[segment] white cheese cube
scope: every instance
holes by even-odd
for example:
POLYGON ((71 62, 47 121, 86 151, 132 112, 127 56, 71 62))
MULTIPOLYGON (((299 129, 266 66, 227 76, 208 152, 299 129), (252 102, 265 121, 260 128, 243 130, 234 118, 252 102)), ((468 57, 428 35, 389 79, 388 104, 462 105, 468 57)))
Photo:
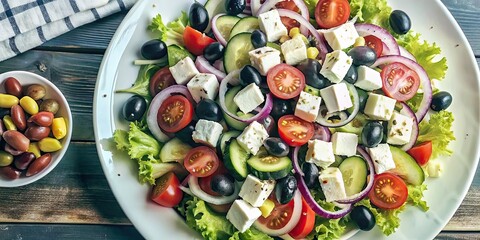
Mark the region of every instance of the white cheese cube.
POLYGON ((327 202, 332 202, 336 200, 341 200, 346 198, 346 193, 342 174, 339 168, 331 167, 325 169, 320 173, 319 177, 319 181, 327 202))
POLYGON ((284 42, 281 46, 281 50, 283 54, 286 64, 292 65, 296 65, 303 61, 307 59, 307 49, 305 44, 303 40, 300 36, 298 36, 284 42))
POLYGON ((222 125, 221 124, 216 122, 210 121, 204 119, 200 119, 195 125, 195 129, 192 134, 192 139, 197 143, 202 143, 211 147, 216 147, 218 140, 222 133, 223 129, 222 125))
POLYGON ((365 66, 362 65, 357 68, 358 76, 356 83, 354 84, 355 86, 365 90, 368 91, 379 89, 382 87, 382 81, 381 77, 380 72, 377 71, 369 67, 365 66))
POLYGON ((313 122, 317 117, 318 115, 321 102, 321 97, 316 96, 306 92, 302 91, 299 98, 298 102, 297 102, 294 115, 304 120, 309 122, 313 122))
POLYGON ((325 31, 322 31, 324 36, 326 40, 333 50, 341 50, 347 48, 351 46, 355 43, 356 38, 360 37, 359 36, 354 26, 354 22, 348 22, 346 23, 341 25, 337 27, 329 29, 325 31))
POLYGON ((356 134, 343 132, 335 132, 332 136, 331 140, 333 145, 333 150, 334 154, 339 155, 345 156, 349 157, 355 155, 358 143, 358 137, 356 134))
POLYGON ((267 12, 263 13, 258 16, 260 29, 266 34, 268 42, 274 42, 278 41, 281 37, 288 34, 287 28, 284 26, 277 10, 272 10, 267 12))
POLYGON ((320 94, 324 101, 328 111, 328 113, 331 113, 345 110, 353 106, 352 100, 351 100, 347 85, 344 83, 338 83, 322 89, 320 90, 320 94))
POLYGON ((315 139, 313 140, 309 140, 308 143, 308 148, 306 156, 305 161, 313 163, 318 166, 324 168, 326 168, 335 162, 335 157, 333 151, 333 146, 331 142, 327 142, 315 139))
POLYGON ((437 160, 430 160, 427 164, 426 168, 428 173, 429 177, 440 177, 443 171, 443 166, 441 162, 437 160))
POLYGON ((254 121, 246 128, 244 130, 237 138, 237 141, 242 148, 254 155, 256 155, 260 148, 263 144, 264 140, 269 136, 267 131, 266 130, 263 125, 255 121, 254 121))
POLYGON ((401 114, 395 111, 388 122, 388 128, 387 143, 395 145, 403 145, 409 142, 411 137, 412 132, 413 120, 412 118, 401 114))
POLYGON ((330 81, 334 83, 338 83, 342 81, 349 69, 353 62, 352 58, 344 52, 340 50, 337 50, 327 54, 324 62, 320 71, 320 73, 330 81))
POLYGON ((252 111, 259 106, 265 101, 264 97, 260 89, 255 83, 251 83, 236 94, 233 100, 242 112, 246 114, 252 111))
POLYGON ((186 57, 173 66, 169 68, 170 71, 177 84, 178 84, 182 85, 187 83, 195 76, 199 73, 193 61, 190 57, 186 57))
POLYGON ((270 69, 277 65, 281 63, 280 52, 280 51, 270 47, 263 47, 251 51, 249 52, 250 60, 251 64, 260 72, 260 74, 265 76, 270 69))
POLYGON ((274 190, 275 184, 275 180, 261 180, 254 176, 249 174, 245 180, 238 195, 244 200, 249 203, 254 207, 258 207, 262 206, 265 200, 269 197, 270 193, 274 190))
POLYGON ((217 79, 214 74, 204 73, 199 73, 188 82, 187 87, 193 98, 197 102, 201 101, 202 99, 206 99, 215 100, 218 92, 219 84, 217 79))
POLYGON ((227 213, 226 217, 232 224, 236 229, 243 233, 244 232, 251 227, 251 226, 261 215, 261 211, 257 208, 252 206, 244 200, 237 199, 235 200, 227 213))
POLYGON ((365 105, 364 112, 367 115, 371 118, 377 120, 381 120, 385 121, 390 119, 394 111, 396 100, 385 96, 373 93, 369 93, 369 96, 365 105))
POLYGON ((367 148, 367 149, 372 160, 374 164, 376 174, 379 174, 394 168, 396 167, 388 144, 380 144, 376 147, 372 148, 367 148))

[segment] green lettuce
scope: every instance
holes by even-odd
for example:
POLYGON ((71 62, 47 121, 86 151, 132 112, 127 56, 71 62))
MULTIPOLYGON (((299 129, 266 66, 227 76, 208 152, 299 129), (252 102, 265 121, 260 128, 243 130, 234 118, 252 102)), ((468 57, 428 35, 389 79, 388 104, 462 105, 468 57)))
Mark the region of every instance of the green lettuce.
MULTIPOLYGON (((314 229, 307 237, 307 239, 339 239, 344 233, 346 229, 346 225, 349 219, 345 217, 338 219, 329 219, 323 218, 316 214, 315 219, 315 225, 314 229)), ((326 201, 322 200, 323 194, 321 191, 312 189, 311 193, 316 201, 325 209, 331 211, 335 211, 335 205, 326 201)))
POLYGON ((140 69, 136 81, 135 81, 133 86, 127 89, 119 90, 115 91, 118 93, 131 93, 139 95, 148 100, 150 100, 152 97, 149 92, 149 89, 150 79, 160 68, 159 66, 153 65, 143 65, 140 69))
POLYGON ((376 221, 376 224, 383 233, 388 236, 395 232, 398 227, 399 227, 400 223, 399 213, 403 211, 405 207, 405 205, 397 209, 391 210, 383 210, 376 208, 372 206, 369 199, 364 199, 359 202, 355 204, 358 205, 362 205, 368 208, 372 212, 375 217, 376 221))
POLYGON ((442 155, 452 155, 452 150, 448 149, 448 144, 452 141, 456 139, 451 128, 453 123, 454 119, 453 113, 448 111, 443 110, 443 111, 438 112, 430 115, 430 119, 428 121, 424 120, 419 124, 419 135, 417 139, 417 143, 420 143, 430 141, 432 142, 432 159, 436 158, 442 155))
POLYGON ((159 34, 159 39, 169 45, 175 44, 180 46, 184 46, 183 35, 184 30, 188 23, 188 16, 186 12, 182 11, 180 17, 174 21, 170 22, 166 26, 164 23, 160 14, 159 14, 153 18, 151 23, 148 27, 148 29, 154 32, 159 34))
POLYGON ((359 22, 365 22, 377 25, 389 29, 389 17, 392 10, 390 6, 389 7, 386 0, 371 1, 373 0, 350 0, 351 13, 351 17, 357 17, 359 22))
POLYGON ((421 209, 426 212, 429 208, 427 205, 426 201, 423 200, 423 194, 426 189, 427 191, 427 185, 423 184, 421 185, 416 186, 412 185, 407 185, 408 191, 408 197, 407 202, 415 206, 417 206, 421 209))
POLYGON ((304 2, 308 9, 309 10, 310 18, 314 18, 315 14, 315 10, 316 6, 319 1, 320 0, 304 0, 304 2))

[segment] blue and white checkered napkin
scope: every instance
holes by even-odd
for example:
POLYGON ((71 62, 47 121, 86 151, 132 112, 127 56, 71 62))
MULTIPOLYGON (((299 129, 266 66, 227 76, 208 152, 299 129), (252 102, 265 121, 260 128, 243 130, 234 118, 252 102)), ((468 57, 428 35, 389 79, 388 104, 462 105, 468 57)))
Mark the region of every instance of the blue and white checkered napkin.
POLYGON ((4 60, 26 51, 40 45, 49 40, 80 26, 94 21, 119 11, 128 9, 134 4, 136 0, 0 0, 0 61, 4 60))

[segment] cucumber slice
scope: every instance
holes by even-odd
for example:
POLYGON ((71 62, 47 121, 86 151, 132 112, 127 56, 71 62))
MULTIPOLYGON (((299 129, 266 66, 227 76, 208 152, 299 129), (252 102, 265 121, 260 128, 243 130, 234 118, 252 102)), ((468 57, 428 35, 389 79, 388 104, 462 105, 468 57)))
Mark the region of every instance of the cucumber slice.
POLYGON ((245 179, 248 174, 247 165, 247 159, 249 158, 250 154, 241 147, 236 140, 232 140, 230 144, 226 147, 225 151, 224 158, 225 167, 230 171, 232 175, 236 180, 241 181, 245 179))
POLYGON ((320 90, 311 86, 307 85, 305 85, 305 87, 303 91, 313 95, 316 96, 320 97, 320 90))
POLYGON ((232 29, 241 19, 241 18, 234 16, 227 15, 223 15, 218 18, 216 22, 216 26, 220 33, 224 38, 226 40, 230 39, 230 34, 232 30, 232 29))
POLYGON ((337 130, 338 132, 342 132, 353 133, 359 136, 359 140, 362 138, 360 137, 363 129, 363 126, 367 123, 367 119, 365 115, 360 113, 357 114, 357 115, 352 121, 345 125, 341 127, 338 127, 337 130))
POLYGON ((250 63, 250 58, 248 53, 254 49, 254 48, 251 42, 251 33, 239 33, 232 38, 227 44, 225 51, 224 60, 224 67, 226 72, 229 73, 235 70, 241 69, 241 68, 250 63))
POLYGON ((225 4, 225 0, 208 0, 205 4, 204 6, 208 13, 210 21, 215 15, 222 13, 226 13, 225 4))
POLYGON ((287 176, 291 172, 292 168, 292 162, 289 157, 277 157, 269 155, 263 147, 257 155, 247 160, 247 165, 250 172, 260 179, 264 180, 273 179, 279 179, 287 176))
POLYGON ((187 57, 189 57, 193 59, 191 60, 195 60, 195 59, 192 54, 184 48, 177 45, 171 45, 167 47, 168 62, 169 66, 173 66, 175 65, 181 60, 187 57))
MULTIPOLYGON (((238 107, 233 100, 233 99, 236 95, 242 88, 241 86, 236 86, 229 90, 228 91, 225 96, 225 103, 228 110, 233 113, 237 112, 239 108, 238 107)), ((237 130, 242 131, 249 125, 245 123, 243 123, 232 118, 226 114, 224 112, 224 117, 225 121, 229 127, 230 127, 237 130)), ((247 115, 239 116, 239 117, 247 119, 247 118, 251 118, 254 114, 245 114, 247 115)))
POLYGON ((178 162, 183 164, 184 159, 191 148, 188 144, 184 143, 176 137, 165 143, 160 152, 160 160, 163 162, 178 162))
POLYGON ((221 153, 223 154, 225 151, 226 146, 230 141, 233 138, 235 138, 240 135, 240 132, 236 131, 231 131, 224 133, 221 137, 219 143, 218 147, 219 147, 221 153))
POLYGON ((341 156, 337 155, 334 155, 334 157, 335 161, 329 166, 332 167, 339 167, 340 165, 344 160, 341 156))
POLYGON ((345 159, 339 166, 339 168, 342 174, 346 192, 347 196, 350 196, 358 193, 362 191, 366 183, 367 179, 367 165, 365 161, 361 158, 357 156, 353 156, 345 159))
POLYGON ((259 29, 259 23, 258 18, 254 17, 245 17, 238 21, 232 29, 230 34, 230 38, 240 33, 246 32, 250 33, 257 29, 259 29))
POLYGON ((414 185, 421 185, 425 179, 425 175, 422 169, 418 164, 409 154, 397 147, 390 146, 390 150, 392 154, 393 159, 395 163, 396 168, 390 171, 398 175, 408 183, 414 185))

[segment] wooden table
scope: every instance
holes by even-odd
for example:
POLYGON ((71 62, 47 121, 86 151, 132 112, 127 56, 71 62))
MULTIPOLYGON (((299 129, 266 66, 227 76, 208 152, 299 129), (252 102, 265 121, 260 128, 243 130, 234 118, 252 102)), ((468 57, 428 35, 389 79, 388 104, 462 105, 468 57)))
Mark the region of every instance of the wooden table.
MULTIPOLYGON (((4 188, 0 189, 0 239, 141 239, 141 236, 121 210, 110 189, 101 168, 95 146, 92 122, 92 108, 94 89, 101 60, 110 40, 126 13, 116 14, 94 23, 77 29, 50 41, 39 47, 14 58, 0 63, 0 73, 13 70, 24 70, 37 73, 49 79, 61 89, 70 103, 75 121, 72 142, 65 157, 57 167, 48 175, 34 184, 22 187, 8 189, 4 188)), ((480 179, 479 168, 471 187, 464 201, 444 230, 438 235, 438 239, 480 239, 480 179)), ((459 23, 471 44, 478 63, 480 61, 480 28, 477 21, 480 16, 480 0, 442 0, 459 23)))

